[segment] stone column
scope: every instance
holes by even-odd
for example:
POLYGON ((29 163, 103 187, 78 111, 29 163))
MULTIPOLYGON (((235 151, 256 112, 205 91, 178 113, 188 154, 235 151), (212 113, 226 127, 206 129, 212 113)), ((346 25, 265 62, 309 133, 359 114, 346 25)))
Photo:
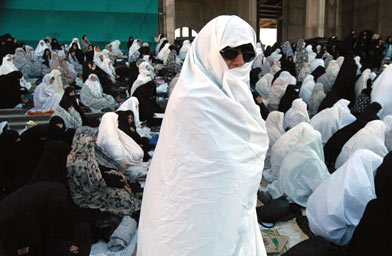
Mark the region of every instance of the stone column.
POLYGON ((306 25, 305 38, 322 37, 324 37, 325 15, 325 0, 307 0, 306 3, 306 25))
POLYGON ((164 0, 165 20, 165 34, 169 41, 169 42, 173 44, 175 39, 175 28, 176 30, 175 23, 175 0, 164 0))

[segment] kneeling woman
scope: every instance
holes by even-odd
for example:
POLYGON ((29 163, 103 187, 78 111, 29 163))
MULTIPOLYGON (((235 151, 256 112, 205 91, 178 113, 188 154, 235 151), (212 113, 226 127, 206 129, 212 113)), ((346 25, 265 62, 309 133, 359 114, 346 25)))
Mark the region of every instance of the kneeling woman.
POLYGON ((149 144, 149 139, 145 137, 141 137, 138 133, 136 128, 134 116, 133 112, 128 110, 129 111, 117 111, 119 124, 119 129, 125 133, 131 138, 143 149, 144 153, 143 161, 148 161, 150 158, 148 151, 152 148, 149 144))
POLYGON ((76 93, 74 88, 72 87, 67 87, 58 107, 57 107, 53 116, 57 116, 61 117, 64 121, 65 125, 68 129, 71 128, 77 129, 81 127, 85 122, 85 117, 76 100, 76 93))
POLYGON ((144 153, 142 148, 130 137, 128 135, 118 128, 118 114, 110 112, 103 115, 102 118, 97 139, 97 145, 107 152, 113 159, 122 165, 131 172, 134 177, 146 175, 148 166, 148 163, 143 162, 144 153))
POLYGON ((104 93, 101 85, 97 75, 91 73, 83 86, 81 92, 81 100, 83 104, 92 109, 92 111, 97 112, 106 109, 114 109, 116 103, 113 97, 104 93))
POLYGON ((113 170, 119 167, 112 163, 109 157, 105 156, 101 148, 95 143, 96 139, 97 130, 89 127, 82 127, 76 131, 73 142, 71 154, 71 158, 67 174, 69 186, 73 200, 79 207, 99 210, 103 212, 110 212, 117 215, 130 215, 135 211, 139 210, 140 206, 140 202, 136 199, 127 183, 126 178, 118 172, 113 170), (111 184, 103 178, 104 173, 100 171, 106 169, 111 169, 110 174, 122 177, 119 184, 111 184))

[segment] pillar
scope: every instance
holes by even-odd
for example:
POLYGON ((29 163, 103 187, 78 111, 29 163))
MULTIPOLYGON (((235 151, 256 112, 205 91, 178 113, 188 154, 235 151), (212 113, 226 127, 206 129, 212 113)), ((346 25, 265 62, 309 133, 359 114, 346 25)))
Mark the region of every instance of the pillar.
POLYGON ((173 44, 175 39, 175 0, 164 0, 165 16, 165 34, 169 41, 169 42, 173 44))
POLYGON ((306 23, 305 38, 322 37, 324 37, 325 15, 325 0, 307 0, 306 3, 306 23))

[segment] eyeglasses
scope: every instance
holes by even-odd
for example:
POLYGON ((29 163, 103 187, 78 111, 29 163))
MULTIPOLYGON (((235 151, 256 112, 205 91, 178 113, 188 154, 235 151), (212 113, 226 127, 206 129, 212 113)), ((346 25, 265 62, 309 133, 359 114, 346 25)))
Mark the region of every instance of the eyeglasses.
POLYGON ((238 57, 239 52, 241 52, 243 57, 244 62, 248 62, 252 61, 255 57, 255 53, 252 45, 250 44, 245 44, 247 45, 242 45, 237 47, 231 48, 233 47, 225 47, 222 51, 221 49, 220 53, 225 60, 233 60, 238 57))

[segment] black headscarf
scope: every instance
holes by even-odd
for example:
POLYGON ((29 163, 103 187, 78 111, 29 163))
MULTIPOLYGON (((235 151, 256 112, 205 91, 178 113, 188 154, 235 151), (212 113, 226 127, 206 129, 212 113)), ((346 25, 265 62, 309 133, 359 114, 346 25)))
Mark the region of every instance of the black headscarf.
POLYGON ((355 102, 355 89, 356 75, 358 67, 355 62, 353 58, 347 57, 345 57, 344 61, 341 67, 337 77, 334 84, 332 88, 335 92, 338 99, 346 99, 350 101, 350 108, 355 102))
POLYGON ((45 49, 42 57, 43 59, 43 65, 44 63, 47 67, 51 67, 50 66, 51 53, 49 49, 45 49), (47 51, 50 54, 46 55, 47 51))
POLYGON ((82 64, 84 63, 84 55, 81 49, 78 48, 78 44, 77 43, 73 43, 71 46, 70 51, 72 48, 75 52, 75 55, 78 60, 79 63, 82 64), (74 49, 74 45, 76 46, 74 49))
POLYGON ((90 62, 91 60, 91 63, 94 59, 94 46, 93 49, 91 51, 87 49, 87 51, 85 53, 86 58, 86 62, 90 62))
POLYGON ((288 85, 286 89, 285 93, 281 99, 279 104, 278 111, 285 113, 291 108, 292 104, 292 103, 295 99, 299 98, 299 90, 297 86, 295 85, 288 85))
POLYGON ((385 156, 382 164, 378 167, 377 172, 375 178, 375 190, 377 198, 388 198, 392 200, 392 151, 385 156))
POLYGON ((257 67, 257 68, 251 70, 250 73, 250 84, 251 88, 255 88, 255 86, 259 79, 259 75, 261 72, 261 68, 257 67))
POLYGON ((128 51, 131 46, 132 46, 134 39, 132 36, 130 36, 127 44, 128 49, 128 51))
POLYGON ((346 142, 369 122, 374 120, 378 120, 379 118, 377 114, 381 108, 381 104, 374 102, 367 107, 363 113, 359 116, 357 120, 350 124, 337 131, 327 142, 324 147, 325 162, 331 173, 333 173, 335 168, 334 168, 336 160, 341 151, 341 150, 346 142))
POLYGON ((318 82, 317 81, 317 79, 321 76, 326 73, 325 68, 321 66, 319 66, 310 74, 313 75, 314 79, 314 81, 318 82))
POLYGON ((268 109, 264 104, 263 102, 259 103, 258 104, 257 98, 261 96, 255 91, 253 91, 252 94, 254 100, 256 104, 257 105, 259 106, 261 115, 264 121, 265 120, 266 120, 269 114, 269 110, 268 109))
POLYGON ((66 163, 68 154, 71 150, 69 145, 62 141, 50 141, 46 146, 42 154, 38 165, 32 177, 31 183, 34 183, 40 181, 49 181, 58 182, 63 184, 67 186, 67 170, 66 163))
POLYGON ((19 71, 13 71, 13 72, 0 76, 0 108, 13 108, 22 101, 20 97, 23 93, 22 89, 20 85, 20 79, 22 78, 23 74, 19 71))
POLYGON ((281 70, 286 71, 288 71, 292 76, 296 77, 296 70, 294 61, 292 56, 290 56, 288 57, 282 61, 282 66, 281 70))
POLYGON ((87 121, 83 111, 81 109, 77 102, 76 97, 76 92, 74 87, 70 86, 66 88, 65 89, 65 90, 62 98, 59 104, 64 110, 68 111, 69 106, 73 106, 75 110, 79 113, 85 126, 86 122, 87 121), (71 92, 74 92, 75 94, 74 96, 70 96, 71 92))
POLYGON ((51 44, 52 50, 62 50, 62 49, 59 43, 56 38, 53 38, 51 44))
POLYGON ((141 140, 140 142, 141 137, 139 135, 136 131, 136 129, 135 122, 133 121, 130 125, 128 120, 130 115, 132 116, 133 120, 134 120, 134 115, 132 111, 128 110, 129 111, 117 111, 119 124, 119 129, 121 130, 133 139, 136 143, 140 144, 141 140), (132 127, 134 131, 130 131, 132 127))

